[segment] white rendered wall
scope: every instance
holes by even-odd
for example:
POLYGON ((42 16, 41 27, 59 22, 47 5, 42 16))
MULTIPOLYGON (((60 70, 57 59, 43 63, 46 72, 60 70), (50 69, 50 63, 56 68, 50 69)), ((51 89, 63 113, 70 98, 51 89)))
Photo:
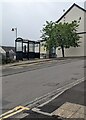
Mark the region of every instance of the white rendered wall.
MULTIPOLYGON (((69 23, 73 21, 73 20, 77 20, 78 21, 81 16, 80 24, 77 32, 85 32, 84 29, 84 18, 86 14, 83 10, 80 9, 75 6, 66 14, 65 18, 65 22, 69 22, 69 23)), ((75 48, 73 47, 70 48, 65 50, 65 56, 84 56, 84 41, 85 37, 84 39, 84 34, 80 35, 82 38, 80 39, 81 43, 80 42, 80 47, 75 48)), ((58 57, 62 57, 62 55, 61 50, 58 50, 58 47, 56 52, 58 57)), ((63 19, 59 22, 64 22, 64 18, 61 18, 63 19)))
POLYGON ((45 40, 44 42, 41 42, 40 45, 40 54, 46 54, 46 48, 44 48, 43 44, 45 44, 45 40))

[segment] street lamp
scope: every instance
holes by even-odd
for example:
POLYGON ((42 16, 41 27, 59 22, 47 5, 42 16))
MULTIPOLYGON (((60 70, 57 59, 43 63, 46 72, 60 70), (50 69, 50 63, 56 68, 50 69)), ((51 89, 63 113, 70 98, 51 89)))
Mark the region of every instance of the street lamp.
POLYGON ((17 38, 17 28, 11 28, 13 29, 11 30, 16 32, 16 40, 17 38))

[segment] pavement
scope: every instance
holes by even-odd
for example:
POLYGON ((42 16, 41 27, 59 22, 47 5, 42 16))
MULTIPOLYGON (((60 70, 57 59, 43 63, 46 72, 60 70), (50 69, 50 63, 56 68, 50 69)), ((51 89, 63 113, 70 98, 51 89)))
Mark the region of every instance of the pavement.
POLYGON ((52 59, 35 59, 31 60, 27 60, 14 62, 15 63, 4 64, 1 66, 5 67, 18 66, 18 65, 29 64, 35 63, 39 62, 37 63, 41 62, 50 61, 52 59))
POLYGON ((86 118, 86 112, 85 114, 86 106, 78 104, 67 102, 63 104, 63 105, 53 112, 53 115, 59 116, 65 118, 86 118))
POLYGON ((6 76, 16 74, 22 73, 33 70, 37 69, 41 69, 46 67, 50 67, 55 66, 58 62, 58 65, 63 64, 69 63, 74 61, 74 62, 78 60, 79 62, 79 60, 83 60, 82 56, 81 58, 62 58, 48 59, 38 59, 26 61, 20 61, 12 64, 8 64, 4 65, 1 67, 0 66, 1 70, 0 70, 2 74, 0 76, 6 76))
POLYGON ((6 67, 4 68, 8 67, 21 65, 28 64, 38 63, 43 62, 54 60, 61 60, 74 59, 83 59, 83 57, 68 57, 62 58, 64 57, 60 57, 58 58, 54 58, 48 59, 50 58, 43 59, 45 58, 35 59, 27 60, 21 61, 17 61, 13 63, 11 63, 0 65, 0 67, 6 67))

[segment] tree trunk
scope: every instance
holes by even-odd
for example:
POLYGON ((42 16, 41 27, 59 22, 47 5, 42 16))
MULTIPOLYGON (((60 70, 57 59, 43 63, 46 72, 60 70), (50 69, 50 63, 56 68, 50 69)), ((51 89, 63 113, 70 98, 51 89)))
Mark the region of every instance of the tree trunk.
POLYGON ((64 47, 65 46, 61 45, 62 53, 63 58, 64 56, 64 47))

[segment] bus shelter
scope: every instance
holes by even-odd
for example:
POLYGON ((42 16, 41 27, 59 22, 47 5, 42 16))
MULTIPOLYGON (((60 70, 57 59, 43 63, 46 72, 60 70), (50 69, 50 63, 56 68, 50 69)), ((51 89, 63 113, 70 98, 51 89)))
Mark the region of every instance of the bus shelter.
POLYGON ((16 56, 16 60, 21 60, 26 59, 30 60, 28 59, 40 58, 40 42, 36 41, 33 41, 20 38, 17 38, 15 41, 15 46, 16 56))

